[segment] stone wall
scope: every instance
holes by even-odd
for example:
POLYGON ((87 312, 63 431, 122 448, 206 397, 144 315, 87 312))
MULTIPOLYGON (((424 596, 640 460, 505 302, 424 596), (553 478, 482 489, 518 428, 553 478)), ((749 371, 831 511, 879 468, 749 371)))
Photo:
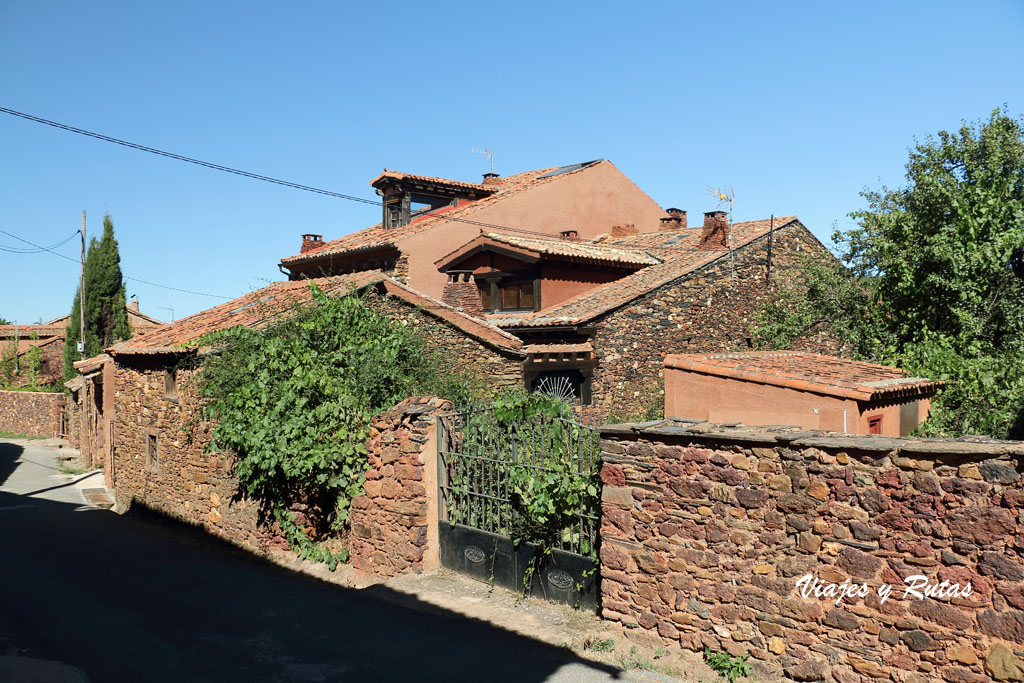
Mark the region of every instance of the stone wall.
POLYGON ((366 473, 365 494, 353 499, 350 519, 353 566, 358 570, 383 576, 392 576, 411 571, 429 570, 438 567, 436 414, 450 408, 450 402, 436 398, 410 398, 374 419, 368 444, 370 470, 366 473))
MULTIPOLYGON (((766 283, 767 238, 762 238, 734 251, 734 261, 724 258, 655 290, 597 321, 592 342, 598 363, 592 379, 592 401, 606 413, 619 419, 639 419, 648 410, 660 415, 663 405, 662 363, 666 353, 703 353, 750 350, 751 325, 760 300, 772 294, 766 283)), ((819 242, 802 226, 794 225, 775 231, 772 238, 772 278, 784 269, 798 266, 805 257, 833 259, 819 242)), ((837 341, 824 337, 801 341, 794 349, 842 355, 837 341)))
POLYGON ((0 430, 23 435, 49 438, 58 436, 60 429, 60 418, 65 396, 61 393, 17 391, 0 391, 0 430))
MULTIPOLYGON (((255 550, 288 546, 276 525, 260 524, 258 504, 240 496, 237 479, 232 475, 233 455, 205 453, 214 424, 201 418, 200 400, 193 382, 194 371, 184 367, 177 370, 178 397, 172 400, 164 397, 165 369, 180 359, 169 354, 115 354, 115 403, 113 488, 120 509, 137 502, 168 515, 200 526, 232 542, 255 550), (150 437, 157 438, 158 456, 156 464, 146 455, 150 437)), ((460 368, 475 369, 484 383, 495 388, 522 381, 519 356, 479 341, 401 299, 371 294, 366 303, 402 324, 416 325, 429 346, 457 362, 460 368)), ((300 505, 293 509, 301 525, 306 510, 300 505)), ((329 539, 329 544, 348 542, 341 537, 329 539)), ((422 562, 422 556, 409 562, 422 562)))
POLYGON ((372 293, 367 299, 368 304, 399 323, 414 326, 431 348, 439 351, 442 357, 457 360, 457 365, 461 368, 474 371, 486 386, 491 389, 522 385, 522 366, 523 354, 500 349, 471 337, 447 322, 436 318, 395 296, 383 297, 372 293))
POLYGON ((263 552, 272 545, 287 548, 287 543, 266 526, 260 524, 257 504, 240 496, 238 480, 232 473, 234 457, 230 454, 205 452, 214 423, 202 419, 197 389, 193 381, 194 371, 182 368, 177 370, 177 400, 164 398, 165 368, 177 362, 178 358, 164 355, 115 356, 114 488, 115 499, 121 510, 135 501, 169 516, 201 527, 238 545, 263 552), (157 439, 157 458, 146 456, 150 437, 157 439))
POLYGON ((81 393, 81 389, 77 392, 65 392, 64 414, 65 432, 62 436, 68 441, 71 448, 77 449, 81 449, 81 410, 79 397, 81 393))
POLYGON ((1023 444, 843 436, 781 428, 727 428, 688 420, 609 427, 603 432, 602 615, 629 631, 690 649, 750 654, 756 673, 766 679, 781 672, 799 681, 833 680, 845 683, 883 679, 902 682, 1024 680, 1024 551, 1023 444), (797 583, 807 574, 825 583, 868 586, 846 599, 800 594, 797 583), (970 594, 917 597, 906 593, 907 578, 923 576, 930 587, 973 586, 970 594), (886 601, 881 599, 884 584, 893 587, 886 601))

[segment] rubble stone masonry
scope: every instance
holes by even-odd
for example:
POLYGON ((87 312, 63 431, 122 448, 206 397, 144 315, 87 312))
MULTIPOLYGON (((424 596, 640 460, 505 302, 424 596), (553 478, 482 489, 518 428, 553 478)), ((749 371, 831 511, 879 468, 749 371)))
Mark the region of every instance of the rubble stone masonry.
POLYGON ((437 398, 414 398, 406 400, 374 419, 368 444, 370 470, 366 473, 365 494, 353 499, 351 510, 352 565, 358 570, 383 576, 394 576, 405 572, 435 569, 438 565, 436 414, 448 408, 451 402, 437 398))
MULTIPOLYGON (((724 257, 707 266, 659 288, 597 321, 592 342, 598 362, 592 381, 593 403, 612 417, 639 419, 649 407, 659 412, 663 404, 662 365, 666 353, 707 353, 750 350, 751 346, 751 326, 761 298, 774 295, 767 284, 767 238, 761 238, 735 251, 733 259, 724 251, 724 257)), ((798 266, 804 258, 833 259, 819 242, 802 226, 793 225, 772 234, 772 278, 787 268, 798 266)), ((835 354, 840 350, 836 342, 826 337, 799 342, 793 349, 835 354)))
POLYGON ((459 367, 475 371, 488 388, 494 390, 506 387, 522 385, 522 354, 496 348, 467 335, 448 323, 427 314, 394 296, 384 297, 372 295, 366 300, 374 308, 401 324, 413 325, 430 348, 437 350, 445 358, 456 360, 459 367))
POLYGON ((61 413, 65 401, 63 393, 16 391, 0 391, 0 430, 30 436, 49 438, 59 436, 61 413))
POLYGON ((287 542, 259 523, 257 504, 240 496, 238 479, 232 474, 234 456, 228 453, 205 453, 214 423, 201 419, 200 398, 193 382, 194 370, 182 369, 177 370, 177 400, 164 398, 165 369, 178 359, 172 357, 136 355, 116 358, 116 419, 114 423, 114 490, 118 507, 125 510, 133 501, 166 515, 198 526, 235 544, 262 552, 272 545, 287 548, 287 542), (155 458, 152 451, 153 439, 156 447, 155 458))
MULTIPOLYGON (((165 370, 181 358, 166 354, 115 354, 114 489, 120 510, 136 502, 174 518, 190 522, 236 544, 262 552, 271 546, 285 549, 289 546, 275 525, 259 522, 259 504, 240 495, 238 479, 232 474, 235 459, 232 453, 205 453, 214 424, 202 419, 200 398, 193 383, 194 371, 185 367, 177 369, 177 399, 165 398, 165 370), (156 459, 151 454, 153 438, 156 442, 156 459)), ((440 350, 447 358, 456 359, 460 367, 475 368, 483 381, 493 388, 521 382, 520 360, 515 354, 484 344, 395 297, 369 296, 367 303, 400 323, 415 325, 431 348, 440 350)), ((306 511, 301 505, 293 508, 301 525, 306 511)), ((327 539, 331 545, 348 539, 327 539)))
POLYGON ((748 654, 762 680, 779 673, 798 681, 833 680, 843 683, 888 680, 904 683, 1024 680, 1024 487, 1021 480, 1024 444, 1018 442, 948 441, 833 435, 782 428, 733 428, 683 421, 612 426, 603 431, 602 566, 602 615, 634 633, 691 649, 748 654), (867 586, 842 599, 801 593, 797 583, 807 576, 825 584, 867 586), (970 583, 970 595, 949 595, 949 586, 970 583), (906 591, 908 579, 916 585, 922 599, 906 591), (893 588, 886 601, 881 599, 885 584, 893 588))

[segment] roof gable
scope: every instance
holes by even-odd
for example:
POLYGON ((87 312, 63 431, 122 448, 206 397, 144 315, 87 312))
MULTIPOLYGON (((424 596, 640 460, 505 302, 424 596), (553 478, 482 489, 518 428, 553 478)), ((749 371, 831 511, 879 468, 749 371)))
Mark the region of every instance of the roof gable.
MULTIPOLYGON (((570 174, 582 172, 599 162, 590 162, 569 167, 544 168, 518 174, 499 179, 494 185, 481 186, 494 192, 475 200, 460 200, 458 206, 445 207, 414 218, 410 223, 399 227, 385 228, 379 223, 339 238, 329 241, 314 249, 281 259, 281 265, 288 267, 328 259, 350 252, 392 248, 401 240, 453 220, 474 225, 490 230, 507 230, 506 226, 493 225, 472 220, 472 215, 479 210, 570 174), (551 174, 561 169, 569 169, 557 174, 551 174)), ((460 181, 445 181, 455 183, 460 181)), ((431 178, 425 176, 414 177, 431 178)))
POLYGON ((424 294, 417 292, 377 270, 370 270, 351 274, 303 280, 277 282, 243 296, 166 325, 141 332, 128 340, 114 345, 107 350, 116 355, 126 354, 180 353, 197 349, 196 340, 207 334, 239 326, 256 329, 262 329, 288 317, 295 308, 313 301, 307 285, 313 281, 327 296, 339 296, 374 285, 380 285, 387 294, 399 297, 435 317, 446 321, 470 336, 505 350, 518 350, 522 344, 517 338, 482 320, 471 317, 424 294))
MULTIPOLYGON (((659 233, 647 233, 603 240, 599 244, 625 248, 640 248, 644 252, 663 261, 609 283, 600 285, 547 309, 531 313, 494 314, 486 317, 489 321, 502 327, 513 328, 537 327, 580 324, 611 311, 676 279, 682 277, 727 255, 730 251, 697 249, 701 230, 688 228, 659 233)), ((742 247, 768 234, 773 223, 770 219, 735 223, 730 226, 734 250, 742 247)), ((796 216, 774 218, 774 231, 796 224, 801 225, 796 216)))
POLYGON ((445 256, 436 262, 439 270, 446 270, 468 257, 481 251, 495 251, 529 262, 545 259, 635 268, 658 264, 662 261, 639 249, 619 248, 614 246, 561 239, 554 239, 515 234, 488 232, 474 239, 445 256))

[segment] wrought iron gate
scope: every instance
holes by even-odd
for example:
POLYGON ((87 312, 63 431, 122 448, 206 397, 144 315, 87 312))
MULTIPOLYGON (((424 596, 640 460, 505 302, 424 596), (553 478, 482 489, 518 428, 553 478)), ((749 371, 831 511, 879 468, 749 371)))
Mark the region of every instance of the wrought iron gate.
POLYGON ((479 406, 442 415, 438 422, 438 460, 440 560, 443 566, 494 584, 521 591, 531 563, 536 560, 536 571, 530 572, 532 593, 553 600, 596 610, 600 483, 597 476, 600 449, 598 431, 581 419, 538 418, 511 423, 500 423, 489 406, 479 406), (572 515, 560 517, 565 523, 549 557, 534 558, 540 550, 528 542, 519 542, 529 521, 523 499, 536 489, 524 489, 524 483, 539 478, 562 477, 584 482, 587 492, 572 515))

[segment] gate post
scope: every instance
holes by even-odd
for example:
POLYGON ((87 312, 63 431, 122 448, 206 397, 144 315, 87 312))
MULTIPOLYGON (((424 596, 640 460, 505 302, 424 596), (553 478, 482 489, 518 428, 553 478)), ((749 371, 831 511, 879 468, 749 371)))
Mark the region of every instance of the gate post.
POLYGON ((412 571, 429 571, 439 567, 437 454, 438 448, 438 414, 449 409, 451 402, 435 397, 411 397, 372 419, 371 437, 367 444, 369 467, 364 482, 364 494, 354 498, 351 505, 352 559, 354 568, 362 572, 388 577, 412 571))

